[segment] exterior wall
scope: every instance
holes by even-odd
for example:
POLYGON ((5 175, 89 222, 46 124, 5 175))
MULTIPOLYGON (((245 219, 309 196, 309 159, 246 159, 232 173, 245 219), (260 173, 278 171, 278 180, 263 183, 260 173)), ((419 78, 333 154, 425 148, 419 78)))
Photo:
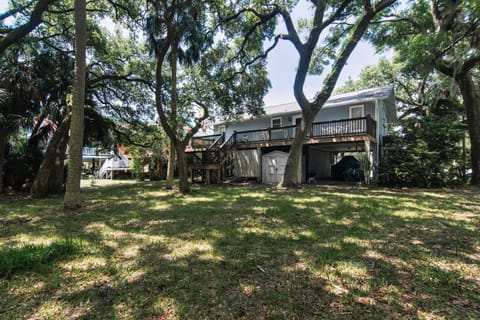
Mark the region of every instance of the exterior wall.
MULTIPOLYGON (((369 114, 375 121, 377 116, 375 110, 375 102, 366 102, 366 103, 346 105, 345 106, 329 107, 321 109, 317 115, 314 122, 320 122, 344 119, 350 118, 350 107, 353 106, 364 105, 364 112, 365 116, 369 114)), ((226 127, 226 138, 230 137, 234 131, 244 131, 260 129, 271 127, 271 119, 278 117, 276 116, 267 116, 267 117, 228 124, 224 124, 226 127)), ((289 126, 294 124, 294 118, 301 115, 301 113, 293 113, 291 114, 277 116, 281 118, 282 118, 282 126, 289 126)), ((219 128, 221 125, 218 124, 214 125, 214 134, 219 133, 219 128)), ((379 129, 383 128, 383 124, 379 124, 379 129)), ((382 103, 382 108, 385 106, 382 101, 378 101, 382 103)), ((382 118, 386 120, 386 116, 383 116, 382 118)), ((384 109, 382 114, 385 114, 384 109)))
MULTIPOLYGON (((258 118, 260 119, 245 120, 247 121, 228 124, 226 124, 226 136, 227 138, 231 136, 234 132, 235 131, 243 131, 261 129, 270 127, 270 118, 258 118)), ((214 132, 218 134, 218 125, 214 125, 214 132)), ((283 121, 282 124, 283 126, 283 121)))
POLYGON ((252 149, 250 150, 242 150, 234 151, 233 161, 234 171, 234 177, 252 177, 261 178, 261 151, 257 149, 252 149))
POLYGON ((373 119, 376 120, 375 115, 375 102, 367 102, 365 103, 353 103, 348 105, 333 107, 322 108, 316 117, 314 122, 333 121, 331 120, 350 119, 350 106, 357 106, 364 105, 364 115, 370 114, 373 119))
POLYGON ((378 102, 379 114, 379 119, 380 119, 379 123, 378 132, 380 137, 388 135, 388 127, 386 110, 386 106, 383 100, 378 102))

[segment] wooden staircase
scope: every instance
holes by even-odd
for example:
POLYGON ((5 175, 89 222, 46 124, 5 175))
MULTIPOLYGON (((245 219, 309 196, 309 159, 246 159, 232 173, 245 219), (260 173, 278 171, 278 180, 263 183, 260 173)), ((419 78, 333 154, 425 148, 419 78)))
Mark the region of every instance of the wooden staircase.
POLYGON ((231 151, 235 143, 234 135, 227 140, 225 140, 225 134, 222 134, 205 150, 193 152, 189 153, 189 166, 191 173, 192 183, 197 182, 201 182, 206 184, 219 183, 223 181, 227 177, 233 176, 233 164, 231 151))

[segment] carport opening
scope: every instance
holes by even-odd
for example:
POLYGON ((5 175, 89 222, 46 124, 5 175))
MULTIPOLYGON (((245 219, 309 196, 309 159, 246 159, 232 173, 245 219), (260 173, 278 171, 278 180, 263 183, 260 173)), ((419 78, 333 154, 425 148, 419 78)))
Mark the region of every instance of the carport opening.
POLYGON ((358 182, 363 181, 364 175, 361 168, 361 164, 359 160, 353 155, 344 155, 337 163, 331 166, 331 174, 332 172, 331 180, 336 181, 341 181, 358 182))
POLYGON ((338 145, 330 147, 320 146, 311 146, 307 154, 307 169, 305 173, 307 183, 318 183, 331 181, 350 182, 360 182, 364 181, 364 175, 362 163, 368 157, 360 146, 344 146, 341 150, 338 145))

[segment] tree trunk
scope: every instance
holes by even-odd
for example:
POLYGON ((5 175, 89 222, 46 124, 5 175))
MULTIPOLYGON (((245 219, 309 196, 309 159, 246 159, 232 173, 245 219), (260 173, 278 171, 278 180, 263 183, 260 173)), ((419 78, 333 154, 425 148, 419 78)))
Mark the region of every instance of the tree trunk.
POLYGON ((68 134, 63 135, 61 140, 56 150, 57 151, 55 155, 54 163, 48 184, 49 193, 56 194, 63 194, 65 191, 64 185, 65 179, 64 175, 65 169, 64 162, 68 141, 69 139, 68 134))
POLYGON ((84 111, 85 89, 86 61, 86 42, 87 32, 86 9, 86 0, 75 0, 74 5, 75 31, 75 59, 72 109, 70 138, 69 145, 69 162, 65 196, 64 199, 64 209, 75 209, 81 207, 80 183, 82 164, 83 133, 84 129, 84 111))
POLYGON ((455 76, 456 82, 458 83, 462 96, 467 117, 468 128, 471 145, 471 166, 472 170, 471 185, 479 185, 480 155, 480 96, 469 72, 465 72, 455 76))
POLYGON ((185 146, 182 142, 177 140, 175 145, 176 145, 178 167, 179 183, 179 190, 182 194, 186 194, 190 193, 190 185, 188 179, 188 171, 187 160, 185 152, 185 146))
POLYGON ((301 163, 303 146, 304 141, 308 134, 309 134, 312 127, 314 116, 310 116, 303 114, 301 122, 299 127, 296 131, 296 135, 289 152, 285 169, 285 173, 281 181, 278 186, 281 187, 293 187, 301 184, 301 176, 299 180, 298 174, 301 163))
POLYGON ((170 141, 169 153, 169 157, 167 167, 166 188, 166 189, 170 189, 169 190, 173 188, 173 181, 174 177, 175 161, 176 156, 175 153, 175 145, 173 141, 170 141))
MULTIPOLYGON (((290 15, 284 11, 281 12, 285 22, 289 35, 288 39, 294 44, 300 56, 294 82, 294 95, 302 111, 302 120, 298 131, 289 152, 284 177, 278 186, 285 187, 291 187, 299 184, 298 169, 300 165, 304 139, 309 132, 315 117, 330 96, 334 88, 342 70, 351 54, 363 36, 375 15, 389 6, 393 4, 396 0, 385 0, 377 2, 375 6, 365 5, 366 11, 358 17, 349 33, 342 42, 340 50, 334 60, 332 67, 332 71, 328 74, 323 82, 322 88, 315 98, 313 102, 309 102, 303 90, 312 59, 313 53, 322 32, 329 25, 316 25, 310 31, 307 41, 303 44, 293 24, 290 15)), ((314 20, 321 24, 325 10, 324 2, 314 2, 314 20)), ((366 4, 371 2, 365 1, 366 4)))
MULTIPOLYGON (((178 39, 175 39, 172 44, 170 56, 171 82, 171 104, 170 108, 171 112, 171 121, 173 129, 175 136, 170 137, 171 141, 170 146, 170 153, 168 167, 167 177, 167 181, 166 185, 167 189, 171 189, 173 187, 173 183, 175 163, 175 153, 180 155, 181 151, 179 152, 175 152, 177 148, 178 140, 176 136, 178 127, 177 120, 177 63, 178 43, 178 39)), ((179 167, 179 172, 181 169, 180 164, 179 167)))
POLYGON ((68 133, 70 126, 70 116, 67 116, 58 127, 57 131, 54 134, 48 146, 43 160, 36 174, 31 190, 32 197, 39 198, 43 198, 50 194, 58 194, 63 192, 63 172, 64 168, 63 163, 65 155, 66 145, 68 141, 68 133), (61 173, 61 179, 55 176, 61 173))
POLYGON ((3 191, 3 177, 4 173, 3 170, 3 166, 5 150, 8 138, 7 134, 1 134, 0 137, 0 193, 4 192, 3 191))

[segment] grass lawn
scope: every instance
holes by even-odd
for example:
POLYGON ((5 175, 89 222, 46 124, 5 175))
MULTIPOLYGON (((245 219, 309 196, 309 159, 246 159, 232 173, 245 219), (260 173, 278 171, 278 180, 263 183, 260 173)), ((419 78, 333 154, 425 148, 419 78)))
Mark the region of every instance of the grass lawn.
POLYGON ((0 197, 0 264, 4 265, 3 274, 0 268, 0 319, 66 319, 356 319, 480 319, 480 194, 478 190, 398 190, 316 186, 290 191, 282 191, 255 185, 196 187, 191 195, 183 196, 164 190, 158 181, 135 184, 84 189, 85 207, 78 212, 66 213, 61 210, 60 198, 37 200, 15 197, 0 197))

